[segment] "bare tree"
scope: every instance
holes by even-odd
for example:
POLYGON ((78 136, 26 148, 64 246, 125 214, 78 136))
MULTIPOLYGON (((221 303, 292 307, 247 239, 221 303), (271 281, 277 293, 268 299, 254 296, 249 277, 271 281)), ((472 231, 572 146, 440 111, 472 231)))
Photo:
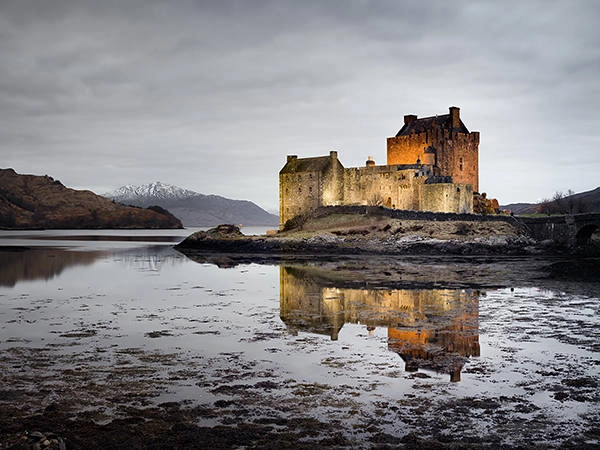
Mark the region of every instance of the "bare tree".
POLYGON ((574 198, 575 192, 570 189, 565 193, 558 191, 553 195, 552 199, 543 199, 539 204, 537 208, 537 213, 552 214, 572 214, 586 212, 588 207, 585 201, 574 198))

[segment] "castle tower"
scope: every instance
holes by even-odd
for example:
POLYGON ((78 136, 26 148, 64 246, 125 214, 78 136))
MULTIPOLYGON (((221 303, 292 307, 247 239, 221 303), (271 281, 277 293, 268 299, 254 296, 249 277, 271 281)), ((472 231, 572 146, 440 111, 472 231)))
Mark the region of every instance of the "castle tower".
POLYGON ((395 136, 387 139, 387 165, 404 164, 413 164, 418 159, 429 161, 433 158, 441 176, 451 176, 454 183, 472 185, 474 191, 478 192, 478 156, 479 132, 469 132, 460 118, 460 108, 451 106, 448 114, 423 118, 419 118, 415 115, 404 115, 404 124, 395 136))
POLYGON ((330 151, 329 156, 305 158, 299 158, 295 155, 288 155, 285 165, 279 173, 280 206, 279 210, 280 222, 280 230, 284 227, 286 221, 296 216, 308 213, 320 206, 339 205, 343 197, 343 178, 344 166, 339 162, 337 151, 330 151))

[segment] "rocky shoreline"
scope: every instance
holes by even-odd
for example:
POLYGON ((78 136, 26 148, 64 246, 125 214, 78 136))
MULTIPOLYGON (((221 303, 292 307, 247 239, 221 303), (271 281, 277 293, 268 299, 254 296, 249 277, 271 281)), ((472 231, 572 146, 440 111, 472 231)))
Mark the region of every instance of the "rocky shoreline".
POLYGON ((287 254, 340 255, 363 254, 392 255, 398 254, 411 255, 433 254, 438 255, 536 255, 544 253, 552 253, 556 251, 549 242, 539 242, 513 229, 503 234, 473 232, 464 222, 450 223, 433 223, 437 226, 452 227, 457 229, 454 236, 428 231, 421 233, 416 232, 424 229, 426 225, 411 225, 409 229, 403 228, 394 230, 389 220, 379 225, 345 227, 341 226, 334 229, 304 229, 264 236, 244 236, 236 225, 220 225, 207 231, 195 232, 175 247, 184 253, 192 251, 230 253, 267 254, 287 254))

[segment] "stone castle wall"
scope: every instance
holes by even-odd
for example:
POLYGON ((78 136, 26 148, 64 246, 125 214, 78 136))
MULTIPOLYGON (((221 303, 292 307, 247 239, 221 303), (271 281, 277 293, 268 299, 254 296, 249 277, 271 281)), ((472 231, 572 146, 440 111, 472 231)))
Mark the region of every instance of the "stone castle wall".
POLYGON ((345 186, 344 183, 344 168, 337 158, 337 152, 330 152, 331 163, 324 172, 321 184, 321 196, 320 200, 322 205, 330 206, 342 204, 345 186))
POLYGON ((396 166, 368 166, 363 167, 344 169, 344 189, 343 204, 368 205, 380 205, 395 209, 419 209, 419 192, 418 187, 425 182, 426 176, 432 172, 431 168, 400 169, 396 166))
POLYGON ((421 204, 419 209, 427 211, 469 213, 473 212, 473 187, 469 184, 437 183, 435 184, 426 184, 421 187, 420 196, 421 204))
POLYGON ((323 181, 320 172, 319 171, 309 172, 285 174, 280 174, 279 178, 280 209, 279 213, 280 221, 280 228, 282 228, 286 220, 293 217, 307 212, 321 206, 321 194, 323 181))
POLYGON ((434 167, 428 166, 415 166, 411 169, 400 166, 369 166, 344 169, 336 159, 336 163, 323 172, 316 171, 310 172, 280 174, 280 230, 284 227, 286 221, 296 216, 308 213, 322 206, 348 205, 383 206, 393 209, 406 210, 421 210, 448 213, 470 213, 473 209, 473 190, 470 185, 451 183, 424 184, 428 177, 433 174, 434 167))

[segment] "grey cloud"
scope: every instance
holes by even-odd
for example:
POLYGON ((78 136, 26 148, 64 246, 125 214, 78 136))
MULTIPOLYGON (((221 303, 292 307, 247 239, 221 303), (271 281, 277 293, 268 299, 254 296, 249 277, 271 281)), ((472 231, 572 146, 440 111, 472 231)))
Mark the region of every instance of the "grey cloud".
POLYGON ((597 121, 600 99, 596 78, 600 63, 597 2, 501 2, 436 1, 422 2, 370 1, 119 1, 5 1, 0 4, 0 135, 3 162, 25 171, 42 171, 74 185, 108 190, 126 183, 143 183, 158 179, 192 189, 254 200, 267 205, 276 206, 277 172, 287 153, 324 154, 335 147, 346 165, 360 164, 372 153, 379 162, 385 161, 385 137, 396 132, 405 113, 425 115, 444 113, 449 105, 459 105, 468 128, 481 130, 482 184, 490 194, 509 201, 534 200, 557 189, 588 189, 577 174, 583 167, 570 165, 560 181, 573 186, 553 186, 563 168, 556 165, 566 141, 593 162, 598 160, 591 150, 598 141, 597 121), (507 186, 506 175, 496 176, 494 166, 509 170, 514 161, 529 168, 543 159, 548 176, 528 179, 518 176, 507 186))

